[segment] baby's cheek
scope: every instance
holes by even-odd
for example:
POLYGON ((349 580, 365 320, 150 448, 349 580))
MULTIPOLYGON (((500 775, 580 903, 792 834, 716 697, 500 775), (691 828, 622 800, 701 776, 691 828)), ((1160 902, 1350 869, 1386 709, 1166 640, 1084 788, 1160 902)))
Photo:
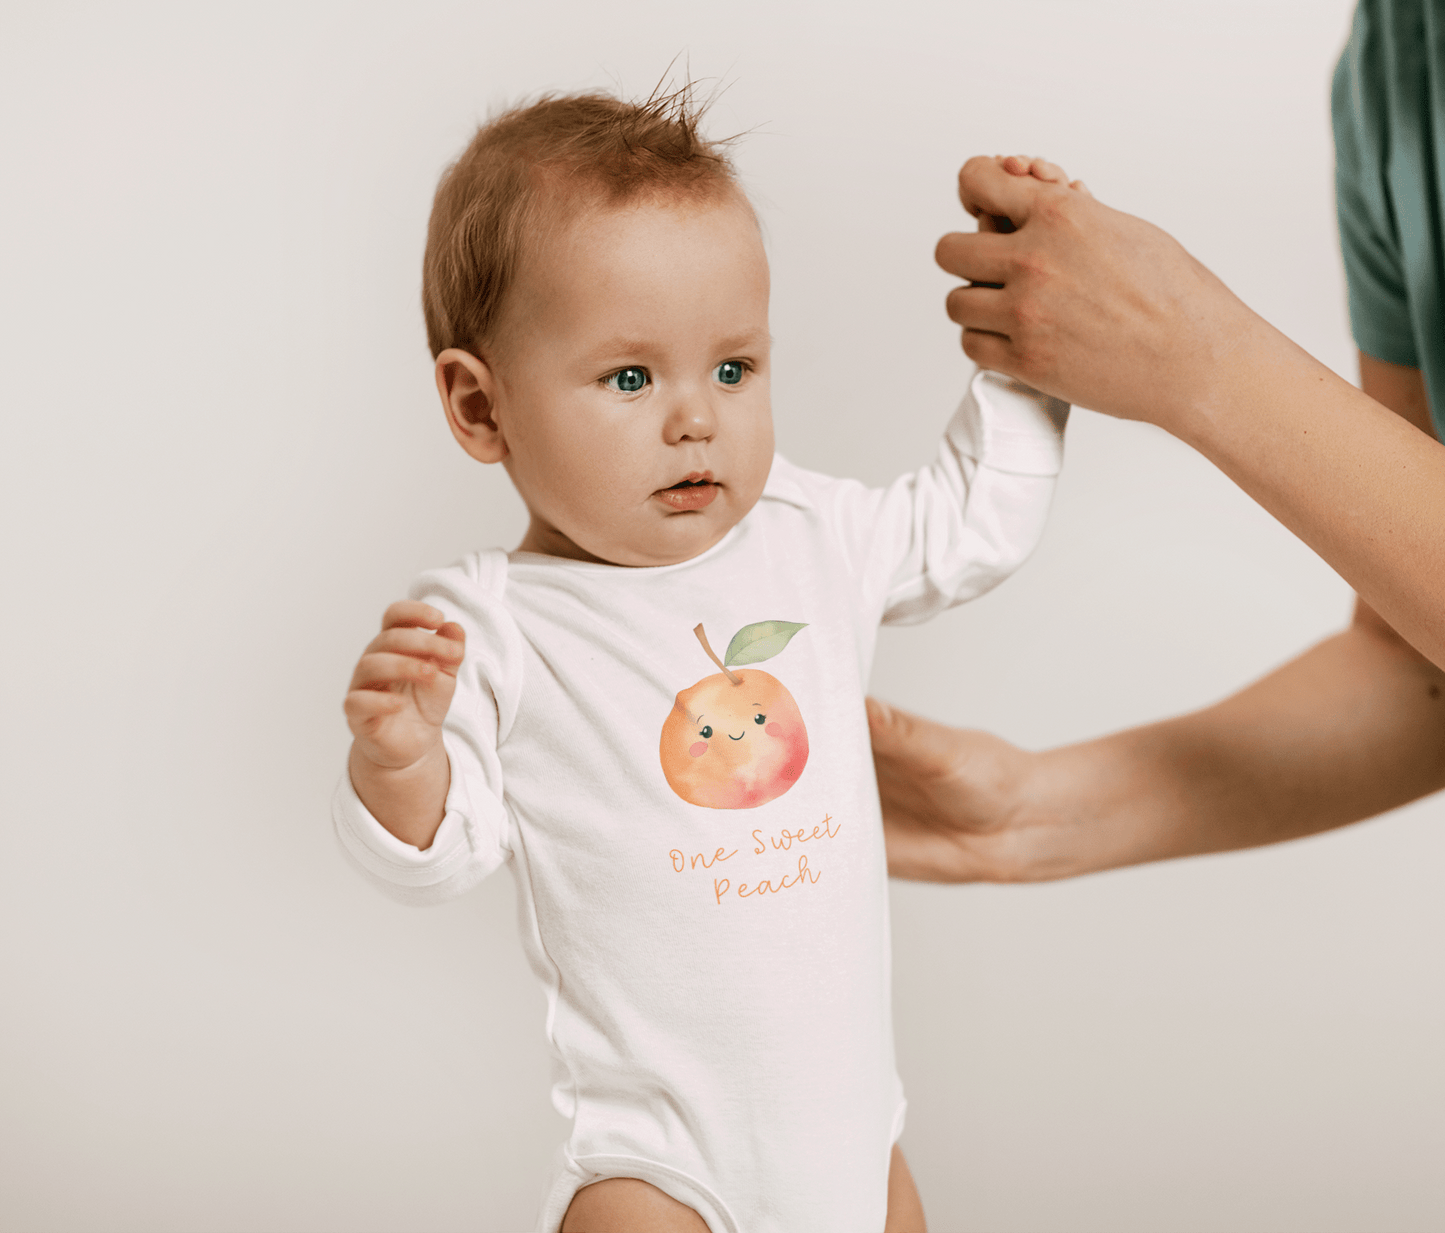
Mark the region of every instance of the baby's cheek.
POLYGON ((706 753, 709 747, 707 741, 699 741, 690 746, 689 753, 694 758, 699 757, 706 753))
POLYGON ((780 738, 784 736, 784 729, 780 723, 774 721, 766 724, 764 731, 770 736, 776 738, 780 738))

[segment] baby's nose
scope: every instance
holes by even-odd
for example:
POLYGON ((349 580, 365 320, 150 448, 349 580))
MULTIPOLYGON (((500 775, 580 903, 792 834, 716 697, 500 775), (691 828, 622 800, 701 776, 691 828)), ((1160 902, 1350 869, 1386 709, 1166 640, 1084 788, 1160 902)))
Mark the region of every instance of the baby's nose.
POLYGON ((715 435, 717 428, 717 419, 707 398, 699 395, 685 395, 675 404, 668 418, 666 429, 667 439, 672 443, 688 440, 709 440, 715 435))

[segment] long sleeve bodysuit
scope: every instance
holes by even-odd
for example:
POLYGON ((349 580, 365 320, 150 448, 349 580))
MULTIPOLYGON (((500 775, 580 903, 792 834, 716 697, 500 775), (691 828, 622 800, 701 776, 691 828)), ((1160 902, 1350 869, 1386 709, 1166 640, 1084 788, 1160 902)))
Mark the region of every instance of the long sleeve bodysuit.
POLYGON ((516 879, 528 960, 547 993, 546 1034, 558 1064, 553 1103, 574 1122, 543 1201, 539 1229, 554 1233, 576 1189, 611 1175, 643 1178, 698 1211, 714 1233, 878 1233, 884 1223, 890 1150, 902 1127, 904 1102, 893 1056, 885 851, 863 699, 880 622, 910 623, 987 591, 1025 559, 1039 537, 1059 465, 1065 407, 995 374, 976 373, 933 464, 880 490, 807 472, 777 457, 760 503, 710 551, 677 565, 638 569, 493 550, 422 576, 411 592, 466 628, 467 652, 443 734, 452 769, 444 822, 425 852, 393 838, 371 817, 343 775, 333 814, 341 844, 363 871, 400 900, 425 904, 459 894, 505 863, 516 879), (719 672, 692 631, 701 623, 728 672, 719 672))

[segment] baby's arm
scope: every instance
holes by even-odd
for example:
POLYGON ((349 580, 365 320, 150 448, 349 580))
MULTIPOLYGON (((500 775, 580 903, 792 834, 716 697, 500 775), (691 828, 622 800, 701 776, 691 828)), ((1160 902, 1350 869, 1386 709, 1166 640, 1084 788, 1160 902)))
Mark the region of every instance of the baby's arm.
MULTIPOLYGON (((883 586, 882 619, 893 624, 923 620, 946 607, 980 595, 1014 571, 1030 553, 1039 538, 1062 458, 1062 434, 1069 407, 999 373, 981 370, 973 375, 963 402, 947 428, 935 463, 865 496, 859 486, 840 485, 837 523, 854 546, 869 588, 883 586)), ((1047 160, 1015 157, 997 159, 1010 173, 1068 184, 1066 173, 1047 160)), ((980 230, 1010 230, 1009 220, 984 215, 979 220, 980 230)), ((1080 181, 1068 186, 1087 194, 1080 181)))
POLYGON ((383 629, 359 661, 344 708, 356 740, 332 801, 333 823, 344 851, 367 878, 388 896, 409 904, 439 903, 466 891, 506 861, 511 853, 499 749, 514 716, 523 653, 520 634, 498 600, 505 577, 505 556, 482 552, 443 570, 428 571, 411 587, 411 600, 388 608, 383 629))
POLYGON ((349 775, 358 797, 381 825, 395 837, 422 850, 429 848, 443 820, 450 781, 449 759, 442 742, 442 728, 456 685, 456 675, 465 651, 465 632, 436 608, 413 600, 392 604, 384 614, 381 633, 368 645, 357 665, 343 706, 354 738, 349 758, 349 775))

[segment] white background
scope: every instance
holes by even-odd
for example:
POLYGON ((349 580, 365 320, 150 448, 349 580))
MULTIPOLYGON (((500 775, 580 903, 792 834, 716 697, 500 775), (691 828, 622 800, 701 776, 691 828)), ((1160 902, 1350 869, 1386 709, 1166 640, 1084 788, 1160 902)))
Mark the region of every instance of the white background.
MULTIPOLYGON (((521 510, 502 473, 478 468, 449 439, 436 401, 418 307, 421 241, 435 178, 491 107, 546 89, 648 90, 673 60, 725 85, 711 131, 750 131, 736 155, 766 225, 774 269, 775 403, 781 448, 801 464, 881 482, 925 460, 966 376, 932 244, 961 221, 953 175, 970 153, 1048 152, 1110 202, 1167 226, 1264 314, 1336 369, 1354 377, 1333 219, 1326 82, 1349 22, 1346 0, 939 3, 621 3, 73 6, 10 2, 0 20, 0 470, 4 536, 3 866, 0 871, 0 1225, 9 1230, 525 1230, 548 1157, 566 1127, 548 1108, 540 996, 520 961, 505 875, 441 910, 402 910, 367 888, 334 850, 326 806, 348 742, 339 707, 347 675, 383 608, 418 570, 520 535, 521 510)), ((1031 888, 895 887, 896 1013, 910 1116, 904 1140, 936 1233, 1425 1230, 1445 1227, 1445 832, 1434 800, 1348 832, 1278 848, 1031 888)), ((1078 412, 1051 530, 1033 562, 1000 592, 924 628, 885 633, 872 687, 882 697, 1037 748, 1177 712, 1222 696, 1347 620, 1344 584, 1199 459, 1158 431, 1078 412)))

